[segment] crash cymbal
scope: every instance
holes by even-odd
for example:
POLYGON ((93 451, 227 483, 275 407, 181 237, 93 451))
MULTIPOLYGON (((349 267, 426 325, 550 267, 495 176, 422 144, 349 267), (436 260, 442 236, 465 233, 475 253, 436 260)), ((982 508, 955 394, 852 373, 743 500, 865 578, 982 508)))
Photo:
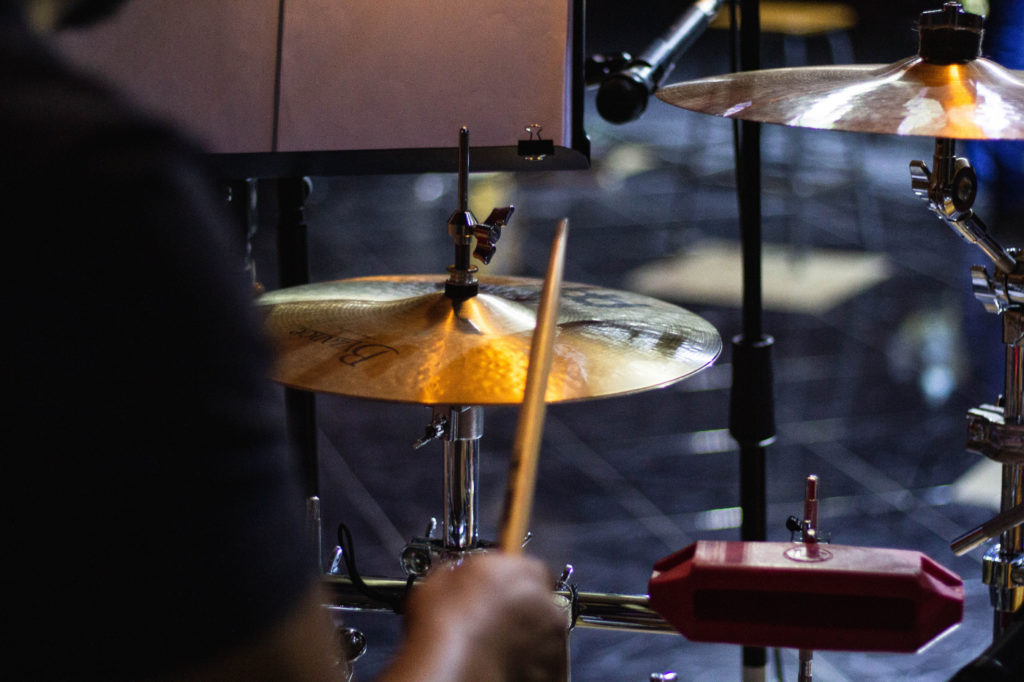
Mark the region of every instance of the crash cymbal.
POLYGON ((981 57, 959 64, 934 64, 913 56, 893 64, 808 67, 741 72, 674 84, 657 92, 658 97, 669 104, 692 111, 726 117, 806 128, 964 139, 1024 139, 1024 83, 1019 74, 981 57))
MULTIPOLYGON (((509 277, 481 280, 478 295, 458 303, 444 295, 444 276, 416 275, 349 279, 294 287, 268 293, 257 299, 278 358, 272 377, 284 385, 311 391, 390 401, 436 405, 491 405, 521 403, 542 281, 509 277)), ((635 392, 673 383, 710 365, 721 351, 721 339, 711 324, 690 311, 643 295, 579 284, 564 283, 552 367, 546 394, 547 402, 569 401, 635 392)))

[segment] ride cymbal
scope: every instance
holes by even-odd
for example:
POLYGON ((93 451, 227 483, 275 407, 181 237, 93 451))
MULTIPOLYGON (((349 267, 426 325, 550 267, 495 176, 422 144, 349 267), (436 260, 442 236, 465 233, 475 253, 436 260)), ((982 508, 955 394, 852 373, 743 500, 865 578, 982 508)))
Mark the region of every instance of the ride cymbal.
MULTIPOLYGON (((444 276, 368 277, 297 286, 268 293, 257 299, 278 358, 271 378, 287 386, 313 391, 382 400, 433 405, 508 405, 522 402, 531 339, 542 286, 541 280, 506 277, 481 280, 478 295, 459 302, 444 295, 444 276)), ((545 399, 550 403, 632 393, 673 383, 709 366, 722 349, 719 334, 706 320, 682 308, 643 295, 573 283, 564 283, 552 367, 545 399)))
POLYGON ((965 63, 933 64, 914 56, 889 65, 862 65, 803 67, 741 72, 677 83, 656 92, 661 100, 683 109, 725 117, 806 128, 964 139, 1024 139, 1024 83, 1019 72, 1010 71, 987 59, 977 58, 965 63))

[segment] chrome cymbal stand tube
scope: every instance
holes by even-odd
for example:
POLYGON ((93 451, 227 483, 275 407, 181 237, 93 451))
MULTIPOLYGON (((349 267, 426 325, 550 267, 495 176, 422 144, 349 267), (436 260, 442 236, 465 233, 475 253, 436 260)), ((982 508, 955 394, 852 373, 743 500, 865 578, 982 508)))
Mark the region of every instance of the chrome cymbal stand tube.
POLYGON ((453 407, 448 408, 448 432, 444 442, 444 516, 443 543, 446 550, 464 551, 476 548, 479 539, 478 524, 478 501, 477 496, 480 441, 483 431, 483 410, 479 407, 453 407))
POLYGON ((457 554, 478 548, 479 543, 477 490, 480 442, 483 432, 483 411, 482 407, 458 406, 435 406, 433 410, 433 418, 424 436, 413 445, 417 448, 439 438, 443 443, 443 510, 444 514, 443 537, 440 544, 431 538, 432 533, 428 529, 428 537, 415 539, 403 552, 403 565, 409 575, 424 575, 432 560, 424 551, 430 554, 457 554))
POLYGON ((983 561, 983 582, 989 586, 991 603, 994 609, 993 629, 994 639, 1001 636, 1024 601, 1024 534, 1021 527, 1020 507, 1024 499, 1024 265, 1016 259, 1014 251, 1003 249, 988 233, 984 225, 971 208, 977 192, 977 178, 967 159, 955 156, 955 140, 937 139, 933 158, 934 172, 919 160, 910 164, 913 191, 926 201, 935 215, 968 242, 977 245, 995 265, 992 278, 983 266, 973 266, 971 271, 974 294, 987 311, 1002 316, 1006 358, 1004 392, 995 405, 983 405, 968 412, 968 450, 992 458, 1002 464, 1001 511, 999 516, 953 541, 951 548, 960 555, 998 535, 1000 540, 985 553, 983 561))

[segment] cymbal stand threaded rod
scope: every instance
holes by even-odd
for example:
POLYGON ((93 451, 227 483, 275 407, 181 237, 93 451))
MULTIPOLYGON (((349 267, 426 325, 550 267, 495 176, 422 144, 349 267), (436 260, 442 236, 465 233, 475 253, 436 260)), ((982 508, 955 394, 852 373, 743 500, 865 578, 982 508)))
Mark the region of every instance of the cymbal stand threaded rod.
MULTIPOLYGON (((458 195, 458 211, 464 215, 469 212, 468 199, 469 139, 468 127, 461 127, 459 137, 458 195)), ((470 243, 469 239, 455 241, 455 266, 457 270, 468 271, 471 264, 470 260, 471 256, 470 243)))

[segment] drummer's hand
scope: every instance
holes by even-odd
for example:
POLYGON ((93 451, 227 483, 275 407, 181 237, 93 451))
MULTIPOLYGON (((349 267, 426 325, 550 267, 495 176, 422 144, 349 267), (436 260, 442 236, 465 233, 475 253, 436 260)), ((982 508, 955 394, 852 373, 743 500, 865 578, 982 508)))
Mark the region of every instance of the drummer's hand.
POLYGON ((466 682, 554 682, 562 679, 566 664, 565 634, 568 623, 566 612, 557 608, 553 592, 554 580, 537 560, 500 554, 489 554, 470 558, 459 567, 437 566, 428 578, 411 591, 406 616, 406 639, 392 667, 382 680, 466 682))

